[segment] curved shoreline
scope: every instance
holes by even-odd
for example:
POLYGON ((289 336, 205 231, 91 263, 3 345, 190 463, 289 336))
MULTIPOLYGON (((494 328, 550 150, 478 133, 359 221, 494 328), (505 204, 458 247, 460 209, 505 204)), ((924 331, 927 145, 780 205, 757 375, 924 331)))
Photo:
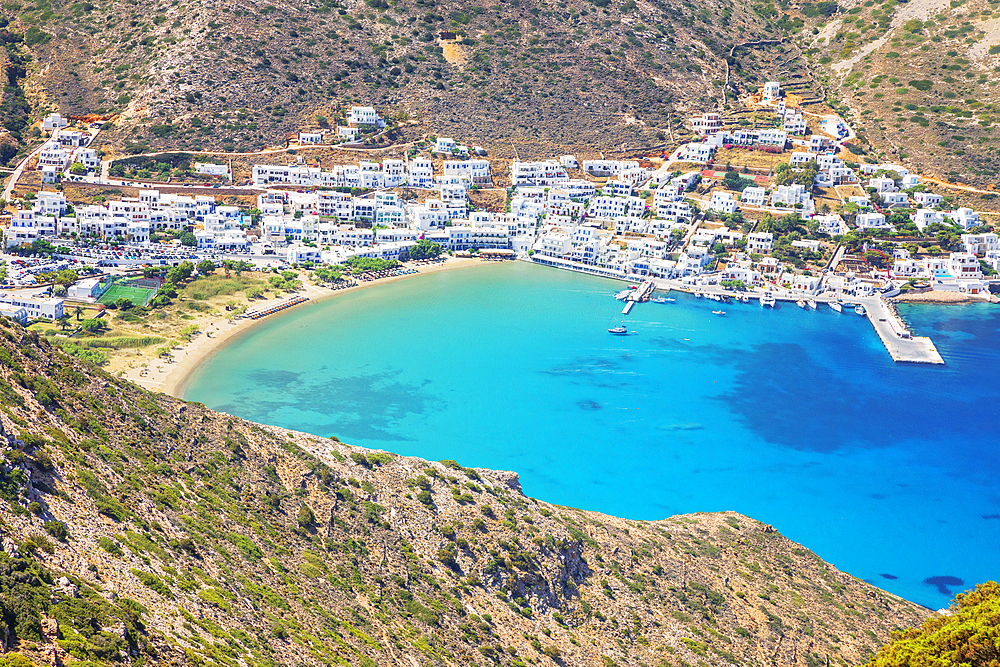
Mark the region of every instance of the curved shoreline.
MULTIPOLYGON (((146 375, 141 375, 142 368, 131 369, 125 374, 126 378, 148 390, 168 394, 182 400, 185 391, 195 371, 231 342, 261 324, 272 320, 268 318, 253 320, 240 319, 236 321, 220 318, 209 323, 194 340, 175 352, 174 361, 149 369, 146 375)), ((300 293, 309 297, 309 301, 283 311, 292 312, 300 307, 366 288, 444 271, 483 266, 492 264, 480 260, 448 257, 443 263, 422 266, 417 274, 406 274, 364 283, 348 289, 332 290, 307 284, 300 293)))

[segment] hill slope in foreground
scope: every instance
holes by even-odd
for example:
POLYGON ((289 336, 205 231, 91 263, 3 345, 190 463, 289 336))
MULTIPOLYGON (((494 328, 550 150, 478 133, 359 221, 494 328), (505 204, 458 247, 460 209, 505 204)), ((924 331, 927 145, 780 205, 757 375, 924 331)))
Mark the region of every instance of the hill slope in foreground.
POLYGON ((0 576, 4 649, 19 651, 40 665, 84 659, 100 663, 232 665, 298 664, 541 664, 601 665, 766 664, 794 665, 857 664, 869 658, 894 629, 912 627, 929 613, 847 575, 757 521, 732 513, 686 515, 653 522, 630 521, 553 505, 523 496, 515 474, 468 468, 358 449, 339 442, 262 426, 142 389, 65 356, 5 318, 0 318, 0 382, 3 440, 0 576))

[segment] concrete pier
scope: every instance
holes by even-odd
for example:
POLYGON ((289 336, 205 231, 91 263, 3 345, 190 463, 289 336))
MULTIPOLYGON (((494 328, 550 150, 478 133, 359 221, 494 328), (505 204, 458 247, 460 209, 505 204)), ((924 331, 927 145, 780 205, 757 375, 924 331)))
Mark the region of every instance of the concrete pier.
POLYGON ((888 307, 884 300, 878 297, 860 299, 866 310, 868 318, 893 360, 897 362, 928 364, 945 364, 943 359, 930 338, 912 336, 906 326, 894 311, 888 307))

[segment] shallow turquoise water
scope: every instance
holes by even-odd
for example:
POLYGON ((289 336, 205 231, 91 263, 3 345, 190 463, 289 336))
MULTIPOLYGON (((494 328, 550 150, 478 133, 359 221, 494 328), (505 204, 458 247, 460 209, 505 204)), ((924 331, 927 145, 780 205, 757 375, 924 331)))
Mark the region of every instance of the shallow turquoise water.
POLYGON ((625 320, 636 335, 614 338, 605 331, 620 318, 621 305, 610 297, 622 283, 514 262, 430 275, 359 291, 273 317, 226 347, 195 374, 184 397, 248 419, 428 459, 455 459, 466 465, 519 471, 525 493, 548 501, 638 519, 655 519, 682 512, 734 510, 771 524, 847 572, 922 604, 939 608, 958 590, 1000 575, 1000 455, 997 448, 1000 309, 989 305, 903 308, 916 333, 932 336, 948 365, 941 368, 893 364, 865 318, 824 308, 812 313, 787 304, 772 311, 753 305, 726 304, 726 317, 712 315, 718 304, 676 293, 676 304, 639 304, 625 320))

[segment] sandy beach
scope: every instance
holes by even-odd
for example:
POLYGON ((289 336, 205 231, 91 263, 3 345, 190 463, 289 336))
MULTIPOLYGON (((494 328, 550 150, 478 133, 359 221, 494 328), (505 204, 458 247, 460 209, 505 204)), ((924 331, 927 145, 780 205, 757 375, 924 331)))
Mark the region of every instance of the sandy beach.
MULTIPOLYGON (((124 377, 149 390, 169 394, 180 399, 192 373, 233 338, 249 330, 260 323, 270 321, 270 316, 259 320, 218 318, 209 322, 189 343, 174 349, 172 360, 157 360, 144 367, 133 368, 124 373, 124 377)), ((419 273, 401 275, 362 283, 350 288, 338 290, 307 284, 298 292, 255 304, 254 309, 260 309, 282 302, 293 296, 305 296, 310 300, 292 308, 303 308, 322 300, 374 286, 434 273, 491 264, 478 259, 446 257, 444 262, 415 266, 419 273)))

